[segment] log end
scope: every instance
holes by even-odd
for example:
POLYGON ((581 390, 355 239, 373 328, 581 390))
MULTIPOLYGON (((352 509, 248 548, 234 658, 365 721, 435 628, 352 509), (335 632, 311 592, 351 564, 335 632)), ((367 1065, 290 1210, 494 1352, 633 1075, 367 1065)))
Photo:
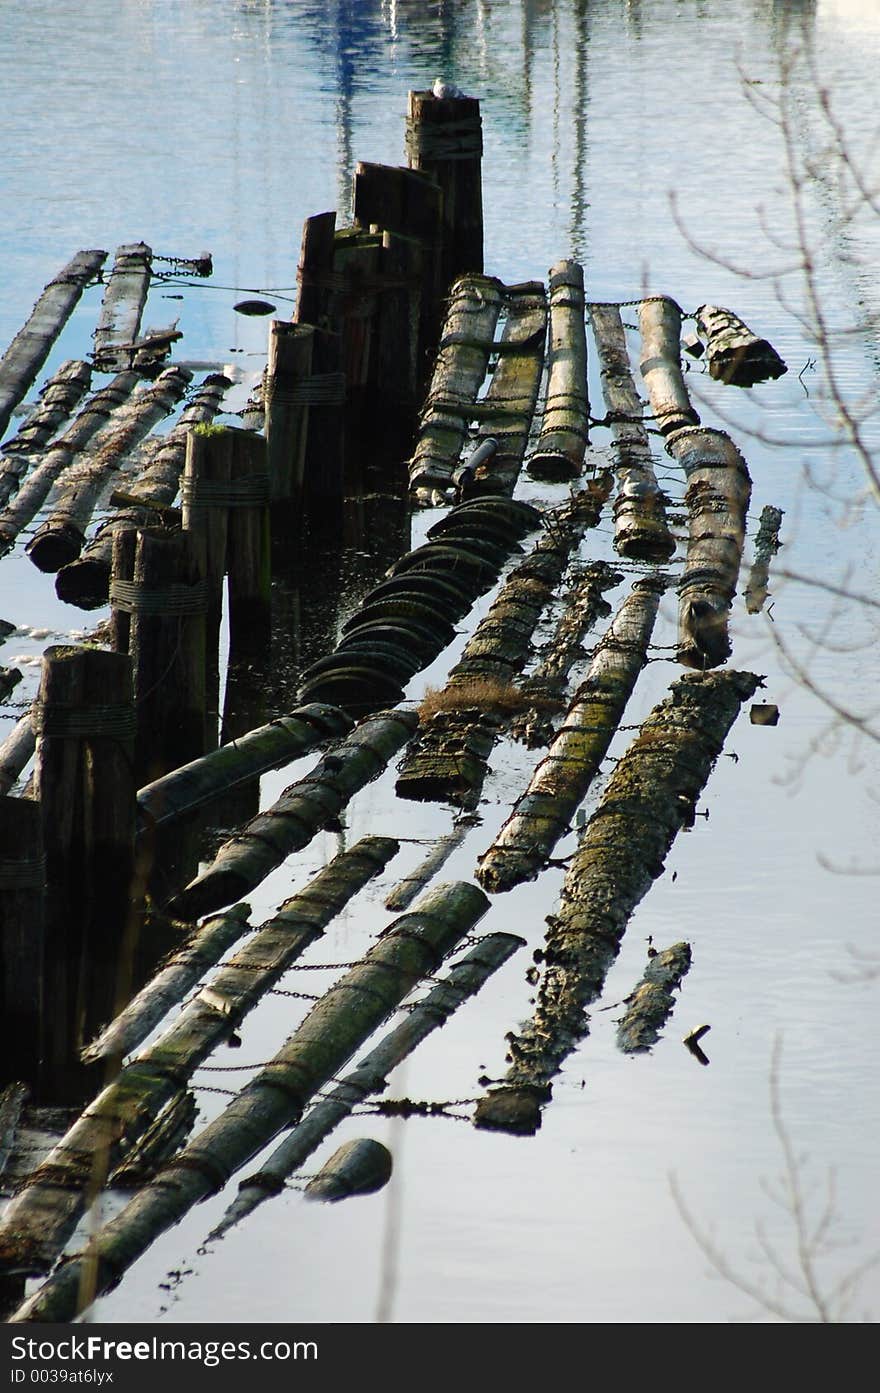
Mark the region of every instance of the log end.
POLYGON ((476 1128, 483 1130, 501 1131, 514 1135, 533 1135, 540 1129, 543 1106, 550 1101, 552 1091, 549 1085, 522 1084, 518 1085, 504 1085, 487 1093, 477 1105, 473 1121, 476 1128))

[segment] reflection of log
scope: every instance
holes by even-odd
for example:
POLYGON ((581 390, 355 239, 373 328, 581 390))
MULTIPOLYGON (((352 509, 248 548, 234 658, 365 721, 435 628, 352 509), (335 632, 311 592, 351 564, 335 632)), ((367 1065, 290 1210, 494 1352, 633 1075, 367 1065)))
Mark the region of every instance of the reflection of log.
POLYGON ((778 551, 781 544, 779 540, 779 532, 784 511, 770 505, 763 507, 760 517, 758 531, 755 542, 754 557, 745 591, 746 610, 751 614, 760 612, 768 596, 769 569, 771 557, 778 551))
POLYGON ((194 919, 227 905, 255 887, 292 852, 308 844, 319 829, 339 814, 350 798, 376 776, 413 733, 419 721, 415 712, 397 710, 369 716, 306 776, 290 786, 271 807, 252 820, 220 848, 213 863, 172 900, 168 910, 177 918, 194 919))
POLYGON ((617 1041, 619 1048, 626 1053, 647 1052, 658 1039, 663 1026, 674 1008, 675 1000, 673 993, 680 985, 691 964, 691 949, 687 942, 679 942, 664 950, 652 954, 641 980, 626 1000, 627 1009, 618 1022, 617 1041))
POLYGON ((70 1258, 12 1318, 12 1323, 71 1319, 101 1292, 116 1284, 122 1274, 150 1245, 197 1203, 217 1191, 281 1129, 298 1119, 308 1101, 340 1068, 425 974, 433 971, 464 934, 470 930, 488 908, 488 899, 473 885, 459 881, 439 888, 388 928, 358 966, 349 971, 320 999, 270 1063, 244 1087, 221 1115, 212 1122, 137 1195, 117 1217, 97 1231, 85 1252, 70 1258))
POLYGON ((374 1193, 385 1186, 391 1178, 393 1166, 391 1153, 385 1146, 371 1138, 356 1138, 345 1143, 337 1149, 305 1187, 304 1197, 313 1201, 333 1202, 356 1195, 374 1193))
POLYGON ((645 661, 649 642, 665 581, 651 577, 637 581, 598 646, 588 673, 569 706, 560 729, 544 759, 538 765, 527 788, 481 861, 477 876, 486 889, 498 893, 536 876, 568 827, 600 767, 645 661))
POLYGON ((463 490, 464 496, 491 494, 512 495, 519 475, 537 400, 544 360, 547 319, 547 301, 544 286, 538 281, 506 288, 506 320, 498 348, 499 357, 485 396, 477 405, 475 415, 480 422, 476 446, 490 438, 496 445, 482 465, 475 468, 471 479, 463 490))
POLYGON ((680 308, 670 297, 659 296, 640 302, 638 314, 642 343, 641 347, 640 370, 649 394, 653 415, 662 434, 667 435, 676 430, 699 423, 699 415, 691 405, 681 370, 680 339, 682 313, 680 308))
POLYGON ((132 366, 130 346, 136 341, 151 278, 152 249, 143 243, 118 246, 105 290, 94 336, 94 359, 96 368, 101 371, 117 371, 132 366))
POLYGON ((614 547, 622 556, 663 562, 674 553, 675 544, 667 525, 664 500, 655 476, 647 431, 643 421, 643 404, 637 393, 631 372, 625 334, 620 312, 616 307, 593 304, 589 310, 600 363, 603 396, 613 439, 611 450, 619 490, 614 505, 615 530, 614 547))
POLYGON ((195 1070, 280 978, 365 883, 383 868, 398 844, 386 838, 365 838, 349 851, 336 857, 270 919, 183 1009, 160 1037, 135 1057, 78 1118, 0 1217, 0 1270, 31 1275, 46 1272, 77 1224, 95 1166, 103 1156, 109 1168, 147 1128, 163 1106, 178 1094, 195 1070))
POLYGON ((478 819, 473 816, 467 815, 458 818, 451 830, 439 839, 429 853, 410 874, 402 878, 385 899, 385 908, 395 911, 404 910, 429 883, 465 838, 478 819))
POLYGON ((780 378, 787 370, 787 366, 767 340, 757 337, 733 311, 716 306, 702 305, 696 311, 694 316, 698 333, 705 344, 710 376, 725 383, 745 387, 770 379, 780 378))
POLYGON ((583 268, 578 262, 566 260, 549 269, 550 329, 548 359, 548 379, 540 437, 527 465, 528 472, 534 477, 567 481, 583 472, 585 451, 589 440, 588 420, 589 406, 587 383, 583 268))
POLYGON ((178 1151, 191 1131, 197 1115, 197 1107, 194 1095, 187 1090, 178 1093, 160 1113, 141 1138, 130 1149, 108 1177, 108 1186, 114 1189, 137 1189, 153 1178, 163 1163, 178 1151))
POLYGON ((683 468, 687 481, 685 500, 688 511, 688 545, 684 571, 679 583, 679 661, 686 666, 702 670, 722 664, 731 653, 728 619, 741 563, 751 483, 746 463, 726 432, 697 427, 676 432, 667 442, 667 449, 683 468))
POLYGON ((600 805, 588 823, 566 874, 558 913, 549 918, 544 964, 535 1014, 521 1031, 509 1038, 511 1066, 502 1085, 486 1094, 476 1108, 476 1126, 531 1135, 540 1127, 542 1104, 550 1098, 550 1081, 590 1028, 584 1008, 599 997, 632 913, 661 871, 676 834, 693 819, 694 808, 742 703, 754 693, 761 679, 749 673, 727 671, 720 673, 686 675, 674 683, 668 697, 654 709, 611 775, 600 805))

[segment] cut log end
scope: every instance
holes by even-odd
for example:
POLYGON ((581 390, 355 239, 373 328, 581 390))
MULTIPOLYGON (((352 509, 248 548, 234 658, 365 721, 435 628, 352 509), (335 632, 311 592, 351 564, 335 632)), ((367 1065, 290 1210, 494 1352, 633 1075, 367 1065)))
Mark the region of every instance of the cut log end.
POLYGON ((514 1135, 533 1135, 541 1128, 542 1108, 551 1098, 550 1085, 525 1084, 500 1087, 486 1094, 477 1105, 474 1116, 474 1126, 482 1130, 502 1131, 514 1135))

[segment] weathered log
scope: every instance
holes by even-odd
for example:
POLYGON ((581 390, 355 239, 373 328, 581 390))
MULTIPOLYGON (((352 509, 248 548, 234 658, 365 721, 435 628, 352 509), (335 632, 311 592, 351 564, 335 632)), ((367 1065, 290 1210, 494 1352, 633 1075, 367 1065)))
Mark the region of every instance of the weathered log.
POLYGON ((15 435, 2 446, 2 460, 0 464, 0 506, 4 506, 18 489, 20 479, 27 471, 48 442, 68 419, 90 386, 92 367, 83 360, 67 360, 41 389, 39 402, 15 435))
POLYGON ((541 1126, 541 1106, 551 1098, 550 1081, 590 1028, 585 1008, 599 996, 634 909, 663 870, 665 859, 678 832, 693 822, 695 805, 741 706, 762 682, 751 673, 727 671, 718 673, 688 674, 674 683, 667 698, 653 710, 611 776, 599 806, 587 824, 565 877, 558 913, 549 918, 544 960, 535 1013, 523 1029, 509 1037, 511 1066, 502 1084, 488 1092, 476 1107, 475 1126, 531 1135, 541 1126))
POLYGON ((655 477, 648 434, 643 419, 643 404, 636 391, 631 371, 625 333, 619 309, 611 305, 591 304, 590 317, 601 368, 602 391, 606 410, 606 422, 611 425, 612 437, 611 455, 618 484, 618 493, 614 504, 615 550, 623 556, 652 561, 666 561, 675 551, 675 542, 668 528, 664 498, 655 477))
POLYGON ((224 581, 227 566, 229 509, 227 505, 231 490, 232 458, 237 448, 233 431, 224 426, 202 424, 188 432, 181 492, 183 529, 201 539, 204 548, 206 597, 205 624, 205 675, 208 748, 216 746, 219 720, 219 657, 224 581))
POLYGON ((360 963, 326 992, 270 1063, 244 1087, 237 1097, 110 1222, 97 1231, 85 1252, 69 1259, 11 1319, 11 1323, 71 1319, 100 1293, 116 1283, 132 1262, 197 1203, 217 1191, 282 1128, 299 1119, 308 1101, 342 1066, 424 975, 433 970, 488 909, 488 900, 478 888, 466 882, 452 882, 425 896, 411 912, 392 923, 360 963))
POLYGON ((663 1026, 674 1008, 675 1000, 673 993, 680 985, 691 964, 691 949, 687 942, 679 942, 661 951, 653 951, 641 980, 625 1000, 627 1008, 617 1025, 617 1045, 625 1053, 647 1052, 659 1038, 663 1026))
POLYGON ((436 98, 431 91, 409 91, 406 137, 407 162, 410 167, 434 178, 442 191, 439 294, 443 296, 459 275, 483 271, 483 223, 481 175, 482 135, 479 99, 463 96, 436 98))
POLYGON ((751 614, 760 612, 768 596, 769 569, 771 558, 780 549, 779 532, 784 511, 767 504, 762 510, 755 542, 753 562, 745 590, 745 599, 747 611, 751 614))
POLYGON ((65 478, 58 487, 49 515, 28 543, 26 552, 37 567, 43 571, 54 572, 77 557, 85 543, 85 531, 96 505, 123 457, 170 411, 183 394, 192 376, 191 371, 173 367, 163 372, 152 386, 132 400, 130 410, 106 438, 102 438, 81 462, 75 464, 65 472, 65 478))
POLYGON ((358 891, 396 852, 399 844, 387 838, 368 837, 336 857, 270 919, 184 1008, 158 1039, 139 1053, 83 1112, 33 1174, 28 1184, 0 1217, 0 1273, 40 1274, 48 1271, 82 1214, 94 1169, 103 1163, 110 1169, 149 1126, 162 1107, 175 1097, 219 1042, 225 1039, 358 891))
POLYGON ((17 333, 0 361, 0 438, 5 432, 14 408, 22 401, 46 359, 54 343, 81 296, 84 288, 98 273, 106 258, 106 252, 101 250, 80 251, 46 286, 22 329, 17 333))
POLYGON ((169 912, 180 919, 193 919, 220 908, 250 892, 293 851, 306 846, 319 829, 337 816, 351 797, 378 775, 416 729, 419 720, 415 712, 399 710, 379 713, 366 719, 329 754, 323 757, 309 774, 288 787, 270 808, 260 814, 220 847, 212 864, 168 904, 169 912))
POLYGON ((138 1189, 153 1178, 164 1163, 180 1149, 191 1131, 197 1116, 197 1105, 193 1093, 185 1089, 174 1096, 146 1131, 127 1152, 124 1158, 108 1175, 108 1187, 114 1189, 138 1189))
POLYGON ((574 478, 583 472, 586 447, 589 443, 589 404, 587 380, 587 356, 584 314, 584 268, 576 261, 564 260, 551 267, 549 274, 549 311, 550 317, 547 385, 540 436, 526 466, 528 473, 534 477, 559 481, 574 478))
POLYGON ((305 1187, 304 1198, 313 1201, 334 1202, 357 1195, 374 1193, 384 1187, 391 1178, 393 1164, 391 1152, 382 1144, 370 1138, 356 1138, 345 1143, 337 1149, 305 1187))
POLYGON ((639 303, 638 316, 641 339, 640 371, 648 391, 653 416, 659 429, 664 436, 682 428, 699 424, 700 417, 690 402, 681 367, 680 342, 682 311, 675 301, 666 296, 654 296, 639 303))
POLYGON ((483 463, 473 468, 473 477, 461 482, 460 493, 465 497, 493 494, 512 495, 520 472, 541 382, 547 329, 547 301, 544 286, 539 282, 529 282, 505 288, 506 319, 498 349, 499 357, 485 396, 477 405, 475 414, 480 423, 476 444, 491 438, 497 445, 483 463))
POLYGON ((727 384, 748 387, 769 379, 776 379, 787 372, 787 366, 769 342, 755 335, 733 311, 718 306, 701 305, 694 314, 697 331, 704 344, 710 376, 727 384))
POLYGON ((667 450, 681 465, 688 481, 684 499, 688 510, 688 545, 684 571, 679 582, 679 636, 678 661, 686 666, 702 670, 724 663, 731 653, 728 620, 741 563, 751 486, 747 465, 728 435, 722 431, 699 427, 680 430, 668 438, 667 450))
POLYGON ((0 1093, 0 1176, 4 1172, 15 1145, 15 1139, 24 1105, 30 1095, 30 1089, 24 1082, 16 1081, 5 1086, 0 1093))
POLYGON ((94 335, 94 362, 98 371, 119 371, 133 366, 131 349, 137 338, 151 277, 152 249, 144 243, 120 245, 116 251, 113 266, 107 281, 94 335))
POLYGON ((446 976, 409 1010, 407 1014, 324 1099, 316 1103, 268 1157, 259 1170, 241 1181, 237 1196, 207 1241, 220 1237, 253 1210, 283 1189, 284 1182, 359 1103, 386 1088, 388 1075, 432 1032, 445 1024, 450 1015, 482 986, 525 942, 522 938, 499 932, 486 937, 450 968, 446 976))
POLYGON ((6 796, 19 778, 36 749, 36 737, 33 727, 30 709, 19 720, 0 747, 0 795, 6 796))
POLYGON ((3 1082, 14 1077, 33 1087, 38 1085, 43 1039, 43 1002, 45 863, 43 854, 41 814, 39 806, 29 799, 0 797, 0 987, 0 1033, 3 1082))
POLYGON ((644 663, 665 580, 649 576, 636 582, 596 649, 588 674, 578 689, 566 713, 559 732, 489 849, 481 856, 476 878, 491 892, 499 893, 539 874, 558 840, 569 830, 569 824, 599 770, 644 663))
POLYGON ((22 679, 22 674, 19 669, 0 666, 0 702, 5 702, 12 692, 22 679))

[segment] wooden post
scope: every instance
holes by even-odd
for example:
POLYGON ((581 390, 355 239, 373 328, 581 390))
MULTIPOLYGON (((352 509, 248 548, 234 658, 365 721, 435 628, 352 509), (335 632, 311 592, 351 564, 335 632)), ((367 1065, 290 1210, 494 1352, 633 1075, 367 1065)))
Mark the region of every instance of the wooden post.
POLYGON ((483 271, 483 221, 481 179, 482 137, 479 99, 464 96, 436 99, 431 91, 411 91, 408 96, 406 146, 409 168, 434 176, 442 191, 442 240, 440 258, 441 295, 462 273, 483 271))
POLYGON ((41 814, 38 804, 31 800, 0 796, 0 1014, 3 1064, 0 1083, 20 1079, 35 1088, 39 1080, 42 1048, 45 865, 43 856, 41 814))
POLYGON ((682 310, 669 296, 653 296, 639 303, 638 318, 642 342, 640 362, 640 370, 648 392, 655 421, 661 433, 665 436, 685 427, 699 424, 699 415, 691 404, 682 373, 680 347, 682 310))
POLYGON ((228 507, 226 502, 231 474, 232 435, 225 427, 210 425, 195 428, 188 436, 182 487, 182 521, 184 529, 202 538, 207 592, 205 619, 205 684, 207 717, 206 738, 210 749, 216 745, 219 720, 219 648, 223 601, 223 587, 227 561, 228 507))
POLYGON ((229 427, 230 442, 226 569, 228 577, 229 657, 231 664, 266 652, 270 638, 271 621, 270 608, 271 574, 269 499, 270 481, 267 471, 267 441, 261 434, 229 427))
POLYGON ((314 326, 272 319, 269 328, 268 355, 264 392, 268 471, 272 504, 298 502, 302 487, 305 459, 305 450, 309 421, 308 381, 312 374, 315 334, 314 326))

